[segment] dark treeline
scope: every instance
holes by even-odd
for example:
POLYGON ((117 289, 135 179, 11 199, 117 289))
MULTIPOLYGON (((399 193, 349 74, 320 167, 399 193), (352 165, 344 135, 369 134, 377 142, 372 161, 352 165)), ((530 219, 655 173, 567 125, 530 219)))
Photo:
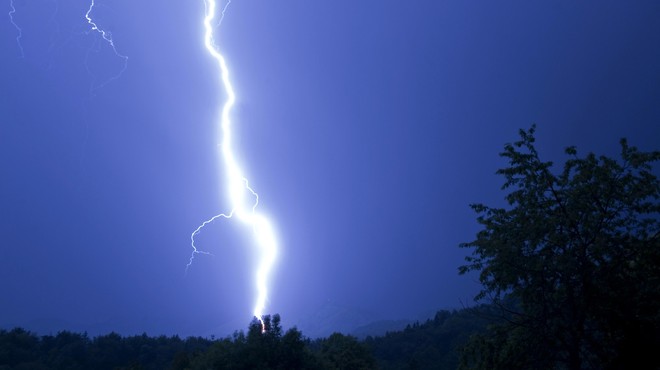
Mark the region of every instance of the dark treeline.
POLYGON ((38 336, 21 328, 17 328, 9 331, 0 330, 0 369, 129 369, 165 369, 170 367, 179 355, 189 353, 200 353, 206 351, 214 341, 197 337, 191 337, 184 340, 176 336, 170 337, 150 337, 146 335, 123 337, 115 333, 90 338, 85 334, 62 331, 55 335, 38 336))
POLYGON ((484 332, 491 320, 494 308, 486 305, 481 305, 473 308, 468 308, 457 311, 448 311, 444 310, 437 312, 434 318, 422 323, 417 323, 407 326, 404 330, 391 332, 379 337, 367 337, 364 342, 376 359, 378 368, 383 369, 457 369, 464 347, 472 335, 484 332))
POLYGON ((165 336, 153 337, 143 335, 123 337, 114 333, 91 338, 87 335, 63 331, 55 335, 40 336, 20 328, 9 330, 0 330, 0 369, 224 369, 369 369, 456 368, 458 364, 459 350, 472 332, 481 331, 486 323, 470 310, 453 311, 441 311, 428 321, 411 325, 401 331, 388 333, 381 337, 369 337, 361 341, 352 336, 336 333, 328 337, 311 340, 295 328, 282 332, 279 315, 264 317, 266 330, 262 331, 261 323, 255 320, 249 326, 247 332, 239 331, 230 337, 219 339, 210 339, 199 337, 181 338, 177 336, 165 336))

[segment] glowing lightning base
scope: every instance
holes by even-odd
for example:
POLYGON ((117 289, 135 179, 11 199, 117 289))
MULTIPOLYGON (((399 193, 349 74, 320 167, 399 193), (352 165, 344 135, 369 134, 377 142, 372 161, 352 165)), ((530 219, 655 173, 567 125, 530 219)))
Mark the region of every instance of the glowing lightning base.
MULTIPOLYGON (((227 177, 228 198, 232 205, 232 211, 227 214, 219 214, 203 222, 191 235, 191 244, 193 251, 186 269, 190 267, 197 254, 211 254, 197 248, 195 244, 195 237, 205 226, 219 218, 235 218, 251 227, 261 256, 256 273, 256 281, 257 295, 253 314, 262 323, 262 330, 266 330, 262 318, 268 295, 268 278, 274 264, 277 252, 277 244, 273 229, 268 218, 256 211, 260 197, 250 186, 235 158, 232 149, 232 134, 229 113, 235 102, 235 94, 229 76, 229 72, 224 58, 214 43, 212 23, 216 15, 216 0, 205 0, 206 11, 204 20, 205 34, 205 46, 210 55, 217 61, 220 72, 220 81, 228 97, 223 106, 219 123, 221 130, 221 159, 224 164, 227 177)), ((226 5, 221 16, 225 15, 226 5)))

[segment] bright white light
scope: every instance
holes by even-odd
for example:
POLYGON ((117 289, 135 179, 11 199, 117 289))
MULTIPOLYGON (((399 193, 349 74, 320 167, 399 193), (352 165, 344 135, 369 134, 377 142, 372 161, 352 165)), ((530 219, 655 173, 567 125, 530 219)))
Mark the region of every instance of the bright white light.
MULTIPOLYGON (((258 264, 255 276, 257 295, 253 313, 263 324, 262 318, 268 298, 269 277, 276 258, 278 246, 271 224, 267 217, 257 211, 259 196, 250 186, 232 151, 232 136, 230 112, 235 102, 235 93, 230 80, 229 72, 224 58, 214 43, 213 34, 213 22, 216 16, 216 0, 205 0, 205 15, 204 22, 205 34, 204 41, 206 49, 218 64, 220 75, 220 83, 223 87, 227 96, 221 112, 219 122, 221 138, 219 138, 221 148, 220 155, 226 173, 228 198, 233 210, 227 214, 219 214, 202 223, 191 235, 191 244, 193 251, 186 269, 190 267, 196 254, 211 254, 197 248, 195 244, 195 237, 204 227, 218 218, 235 218, 251 227, 254 235, 255 242, 259 250, 260 261, 258 264)), ((219 24, 221 23, 230 0, 222 10, 219 24)))

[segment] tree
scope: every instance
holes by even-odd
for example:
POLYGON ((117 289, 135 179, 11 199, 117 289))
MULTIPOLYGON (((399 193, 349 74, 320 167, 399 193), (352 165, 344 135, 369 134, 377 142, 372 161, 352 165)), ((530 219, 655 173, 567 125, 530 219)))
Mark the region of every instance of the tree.
POLYGON ((486 334, 473 337, 464 353, 463 364, 464 368, 619 368, 645 360, 655 368, 659 365, 654 349, 660 348, 660 185, 651 165, 660 159, 660 152, 641 152, 621 139, 621 161, 590 153, 580 158, 575 147, 566 148, 568 158, 559 174, 551 172, 552 162, 542 162, 534 145, 535 125, 527 131, 520 130, 520 141, 506 145, 501 155, 508 160, 509 166, 496 172, 505 178, 507 208, 494 208, 480 204, 470 205, 478 214, 477 222, 482 226, 474 241, 460 245, 464 248, 472 248, 472 254, 459 269, 461 274, 476 270, 483 287, 476 300, 489 299, 500 308, 499 322, 486 334))
POLYGON ((301 332, 294 327, 289 329, 282 335, 281 320, 279 314, 272 315, 266 315, 262 317, 263 323, 255 318, 250 323, 246 334, 242 332, 236 332, 233 337, 216 341, 205 353, 189 361, 191 369, 284 369, 288 370, 318 368, 312 355, 306 347, 307 342, 303 337, 301 332))
POLYGON ((472 307, 458 311, 439 310, 433 318, 421 323, 408 324, 404 330, 389 332, 382 336, 376 337, 369 336, 363 342, 376 359, 377 368, 384 370, 405 369, 455 369, 459 362, 459 349, 466 343, 471 334, 485 330, 487 320, 474 315, 472 307))
POLYGON ((367 348, 354 337, 341 334, 342 333, 333 333, 327 338, 321 340, 319 355, 323 365, 318 368, 337 370, 342 369, 367 370, 376 368, 375 360, 367 348))

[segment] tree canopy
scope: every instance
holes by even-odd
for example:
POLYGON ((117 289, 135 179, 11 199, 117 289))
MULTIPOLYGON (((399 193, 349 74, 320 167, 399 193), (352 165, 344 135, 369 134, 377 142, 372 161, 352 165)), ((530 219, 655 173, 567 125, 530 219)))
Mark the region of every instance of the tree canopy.
POLYGON ((660 296, 660 185, 651 165, 660 159, 660 151, 642 152, 622 139, 620 160, 590 153, 581 157, 574 146, 565 150, 569 157, 558 174, 552 171, 552 162, 542 161, 535 147, 535 126, 528 130, 520 130, 520 140, 506 146, 501 154, 510 164, 496 172, 505 178, 507 208, 499 208, 478 204, 470 206, 478 213, 477 221, 482 227, 475 240, 460 245, 473 250, 459 273, 477 271, 483 287, 476 300, 489 300, 500 308, 499 322, 486 334, 474 336, 463 357, 464 368, 565 368, 572 369, 595 368, 621 368, 630 363, 645 360, 655 368, 659 364, 653 350, 659 348, 660 296))

